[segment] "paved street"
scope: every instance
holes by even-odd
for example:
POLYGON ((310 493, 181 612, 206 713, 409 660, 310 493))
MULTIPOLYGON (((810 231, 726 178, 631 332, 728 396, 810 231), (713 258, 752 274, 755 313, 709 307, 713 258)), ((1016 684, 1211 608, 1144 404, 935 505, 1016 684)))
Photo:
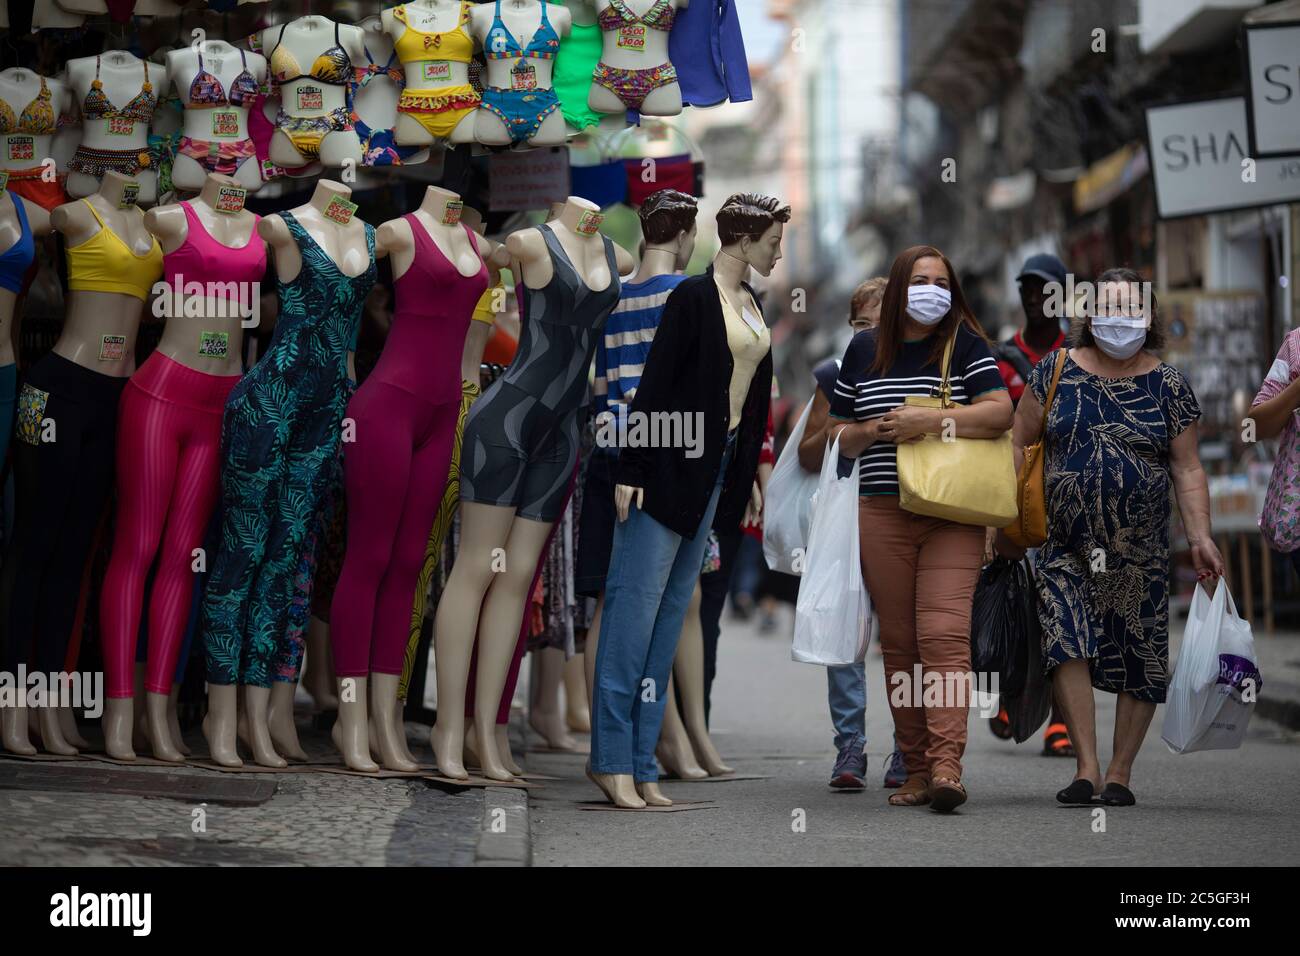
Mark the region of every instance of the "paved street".
MULTIPOLYGON (((993 738, 984 721, 972 715, 964 781, 972 798, 958 813, 946 818, 925 809, 890 807, 880 783, 891 734, 880 659, 873 651, 868 663, 870 789, 856 793, 834 792, 825 785, 833 758, 823 668, 790 662, 788 632, 760 637, 753 628, 725 618, 713 715, 716 744, 738 772, 767 775, 768 779, 717 783, 664 783, 668 796, 716 801, 721 808, 670 813, 578 811, 576 802, 594 799, 598 791, 582 777, 583 757, 531 754, 529 769, 574 778, 532 794, 533 865, 665 864, 670 865, 909 865, 913 864, 1292 865, 1297 857, 1300 755, 1296 737, 1265 721, 1254 719, 1247 743, 1240 750, 1175 756, 1160 741, 1158 711, 1131 784, 1140 804, 1106 811, 1104 832, 1094 832, 1090 809, 1057 806, 1053 793, 1070 781, 1073 761, 1039 756, 1039 737, 1018 746, 993 738), (792 832, 793 813, 806 811, 806 832, 792 832)), ((1107 755, 1114 711, 1113 698, 1099 694, 1099 732, 1107 755)), ((1291 658, 1300 658, 1300 640, 1278 638, 1291 658)))

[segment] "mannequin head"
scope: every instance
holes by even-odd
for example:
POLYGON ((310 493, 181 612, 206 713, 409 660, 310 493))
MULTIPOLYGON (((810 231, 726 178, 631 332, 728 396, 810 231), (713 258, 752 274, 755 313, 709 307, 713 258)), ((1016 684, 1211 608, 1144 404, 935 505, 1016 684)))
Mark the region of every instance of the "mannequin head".
POLYGON ((781 206, 779 200, 755 194, 734 194, 726 200, 717 215, 717 229, 723 252, 746 263, 762 276, 769 276, 781 255, 780 247, 783 231, 783 224, 789 221, 791 214, 790 206, 781 206))
POLYGON ((674 253, 676 270, 684 270, 694 251, 697 233, 696 218, 699 205, 694 197, 673 189, 664 189, 651 194, 641 207, 639 212, 645 248, 658 248, 674 253))

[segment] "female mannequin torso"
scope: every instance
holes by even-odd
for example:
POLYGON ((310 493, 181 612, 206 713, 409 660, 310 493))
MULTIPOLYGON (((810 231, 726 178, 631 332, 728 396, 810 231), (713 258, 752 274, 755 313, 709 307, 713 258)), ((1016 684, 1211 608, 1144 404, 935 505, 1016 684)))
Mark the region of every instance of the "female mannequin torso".
POLYGON ((383 16, 369 16, 357 24, 363 32, 366 59, 356 64, 357 86, 353 93, 353 111, 357 119, 357 131, 364 153, 364 163, 371 166, 410 165, 426 162, 430 154, 424 150, 398 149, 396 139, 399 122, 398 106, 405 83, 405 75, 395 50, 393 39, 385 28, 383 16))
MULTIPOLYGON (((11 249, 16 251, 23 240, 23 229, 17 208, 20 203, 27 223, 27 228, 32 237, 42 237, 51 234, 50 215, 39 206, 9 192, 0 191, 0 254, 11 249)), ((18 296, 19 292, 6 288, 0 288, 0 367, 11 364, 16 361, 11 336, 18 296)))
MULTIPOLYGON (((446 37, 455 37, 455 31, 464 28, 465 7, 460 0, 416 0, 400 7, 385 10, 381 15, 381 26, 395 44, 418 51, 415 56, 403 60, 407 92, 403 98, 407 105, 419 104, 419 97, 425 95, 431 98, 465 96, 471 92, 468 62, 439 55, 446 37)), ((455 143, 473 142, 476 116, 471 108, 461 116, 449 102, 437 104, 446 113, 450 106, 450 131, 436 125, 438 133, 455 143)), ((421 145, 433 142, 437 137, 404 108, 396 119, 395 132, 399 144, 421 145)), ((476 95, 469 95, 465 102, 476 100, 476 95)))
POLYGON ((171 51, 166 55, 167 68, 184 108, 182 117, 184 138, 180 144, 173 171, 173 180, 181 189, 194 190, 202 188, 207 172, 229 175, 250 192, 260 188, 262 179, 248 131, 248 114, 257 92, 255 87, 266 79, 266 59, 259 54, 245 52, 220 40, 204 42, 198 49, 186 47, 171 51), (205 72, 216 80, 215 84, 196 84, 196 80, 205 72), (203 152, 219 154, 205 157, 203 152))
POLYGON ((689 0, 594 0, 603 35, 603 52, 589 95, 589 104, 593 109, 607 113, 620 113, 633 108, 646 115, 677 115, 682 109, 681 91, 668 56, 669 33, 676 10, 687 6, 689 0))
POLYGON ((562 38, 569 33, 573 17, 566 8, 533 0, 499 0, 494 4, 481 4, 472 9, 471 31, 488 58, 484 103, 477 115, 475 131, 477 141, 491 145, 504 145, 514 142, 537 146, 562 144, 565 139, 565 126, 552 85, 554 57, 562 38), (543 112, 545 117, 539 121, 535 118, 543 112))
POLYGON ((45 78, 29 70, 16 67, 0 71, 0 98, 8 108, 16 124, 11 132, 0 136, 0 168, 12 170, 26 170, 39 167, 44 158, 52 155, 51 151, 57 118, 66 106, 68 99, 67 87, 60 81, 45 78))

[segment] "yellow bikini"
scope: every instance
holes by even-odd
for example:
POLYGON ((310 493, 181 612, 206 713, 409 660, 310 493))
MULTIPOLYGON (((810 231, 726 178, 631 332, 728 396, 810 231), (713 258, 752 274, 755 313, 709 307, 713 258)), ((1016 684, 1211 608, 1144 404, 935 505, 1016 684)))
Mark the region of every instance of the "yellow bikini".
POLYGON ((143 255, 138 254, 107 225, 94 205, 87 200, 83 200, 101 227, 99 231, 89 239, 75 246, 67 246, 68 285, 71 290, 110 292, 128 294, 143 300, 147 299, 154 284, 161 276, 163 267, 163 254, 157 239, 153 238, 150 250, 143 255))
MULTIPOLYGON (((291 51, 282 45, 284 33, 283 28, 269 59, 270 72, 277 85, 282 86, 300 79, 312 79, 324 84, 347 87, 352 78, 351 59, 339 40, 339 26, 335 23, 335 45, 316 57, 309 71, 305 73, 291 51)), ((297 151, 309 162, 319 159, 321 143, 330 132, 341 132, 353 129, 349 109, 339 106, 322 115, 304 116, 287 112, 282 106, 277 115, 276 126, 286 134, 297 151)))
POLYGON ((447 139, 463 118, 478 108, 482 96, 469 84, 437 87, 419 87, 422 78, 419 65, 440 62, 470 63, 474 49, 474 41, 465 29, 472 5, 462 0, 459 23, 453 30, 432 33, 414 28, 408 20, 405 4, 396 8, 392 15, 406 27, 395 43, 395 50, 406 74, 408 86, 400 95, 398 111, 409 115, 435 138, 447 139))

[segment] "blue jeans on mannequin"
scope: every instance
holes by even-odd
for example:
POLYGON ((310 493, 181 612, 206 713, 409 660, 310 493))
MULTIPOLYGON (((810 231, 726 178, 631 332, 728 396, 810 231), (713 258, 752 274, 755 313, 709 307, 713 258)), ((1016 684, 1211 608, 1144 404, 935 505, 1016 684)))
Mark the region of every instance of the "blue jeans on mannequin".
POLYGON ((605 596, 595 671, 596 684, 592 709, 591 768, 598 774, 632 774, 637 783, 658 781, 658 768, 654 754, 663 719, 668 680, 683 621, 700 571, 722 485, 735 445, 735 435, 730 434, 710 499, 694 538, 684 539, 635 507, 635 501, 626 520, 616 525, 605 596))

